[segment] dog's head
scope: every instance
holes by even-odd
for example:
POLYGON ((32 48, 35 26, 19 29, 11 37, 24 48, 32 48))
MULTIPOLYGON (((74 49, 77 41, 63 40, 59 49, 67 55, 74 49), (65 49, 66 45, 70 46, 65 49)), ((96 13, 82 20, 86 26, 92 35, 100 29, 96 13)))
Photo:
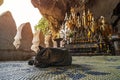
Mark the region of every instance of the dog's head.
POLYGON ((38 52, 35 58, 35 65, 39 63, 47 63, 50 57, 51 50, 49 48, 45 48, 41 46, 39 46, 40 51, 38 52))

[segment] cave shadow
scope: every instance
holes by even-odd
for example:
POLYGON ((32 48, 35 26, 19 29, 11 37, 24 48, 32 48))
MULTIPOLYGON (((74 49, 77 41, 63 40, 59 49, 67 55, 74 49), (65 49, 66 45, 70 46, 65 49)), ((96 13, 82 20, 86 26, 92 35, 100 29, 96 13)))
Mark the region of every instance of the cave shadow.
POLYGON ((84 78, 88 75, 96 76, 100 76, 103 75, 101 76, 109 75, 112 73, 98 71, 94 71, 94 66, 86 64, 79 64, 81 65, 77 64, 72 64, 71 66, 59 67, 53 67, 57 69, 54 71, 52 71, 46 74, 50 74, 57 75, 65 74, 70 78, 73 80, 77 80, 83 78, 84 78))
POLYGON ((116 20, 112 23, 113 28, 116 32, 117 30, 116 26, 117 26, 120 20, 120 1, 115 8, 114 7, 113 12, 111 18, 111 20, 113 16, 117 16, 116 20))

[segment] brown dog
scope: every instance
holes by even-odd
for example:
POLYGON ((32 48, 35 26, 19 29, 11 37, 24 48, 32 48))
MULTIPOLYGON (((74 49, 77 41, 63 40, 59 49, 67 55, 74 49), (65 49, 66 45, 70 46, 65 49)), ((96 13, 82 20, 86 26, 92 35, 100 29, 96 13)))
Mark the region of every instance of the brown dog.
POLYGON ((68 50, 55 48, 44 48, 40 46, 39 47, 40 50, 35 57, 35 59, 31 60, 29 60, 28 64, 31 65, 35 65, 35 66, 43 68, 51 66, 66 66, 71 65, 72 61, 72 57, 69 53, 68 50))

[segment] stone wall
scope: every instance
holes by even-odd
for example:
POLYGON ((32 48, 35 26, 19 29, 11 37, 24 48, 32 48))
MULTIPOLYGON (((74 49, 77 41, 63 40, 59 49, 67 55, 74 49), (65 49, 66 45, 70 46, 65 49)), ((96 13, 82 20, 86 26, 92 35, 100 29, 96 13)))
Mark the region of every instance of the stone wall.
POLYGON ((32 56, 35 56, 35 53, 31 51, 17 50, 0 50, 0 61, 21 61, 30 59, 32 56))
POLYGON ((36 33, 33 34, 33 37, 31 49, 37 53, 39 50, 39 46, 45 47, 45 37, 42 31, 38 30, 34 32, 36 33))
MULTIPOLYGON (((91 9, 93 13, 96 19, 97 19, 101 16, 104 16, 108 22, 109 23, 111 24, 115 22, 115 20, 119 17, 114 15, 112 18, 112 15, 114 11, 114 10, 116 7, 120 2, 120 0, 89 0, 88 6, 90 9, 90 11, 91 9)), ((118 25, 112 27, 117 27, 118 29, 119 34, 120 32, 120 18, 119 21, 118 25)))

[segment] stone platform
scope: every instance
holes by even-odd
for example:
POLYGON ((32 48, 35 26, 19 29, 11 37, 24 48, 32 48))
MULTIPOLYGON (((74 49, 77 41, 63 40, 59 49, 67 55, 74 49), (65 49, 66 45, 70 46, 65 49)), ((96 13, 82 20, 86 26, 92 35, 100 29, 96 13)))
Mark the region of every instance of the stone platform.
POLYGON ((33 66, 29 66, 27 63, 27 61, 20 61, 0 62, 0 80, 120 80, 120 56, 88 56, 73 56, 73 61, 71 66, 57 67, 41 68, 37 68, 33 66))
POLYGON ((19 61, 17 60, 21 61, 25 60, 24 61, 29 59, 36 54, 35 53, 35 52, 28 50, 30 51, 26 50, 20 50, 12 49, 14 50, 9 49, 5 50, 7 49, 2 49, 4 50, 0 49, 0 61, 17 61, 15 60, 19 61))

